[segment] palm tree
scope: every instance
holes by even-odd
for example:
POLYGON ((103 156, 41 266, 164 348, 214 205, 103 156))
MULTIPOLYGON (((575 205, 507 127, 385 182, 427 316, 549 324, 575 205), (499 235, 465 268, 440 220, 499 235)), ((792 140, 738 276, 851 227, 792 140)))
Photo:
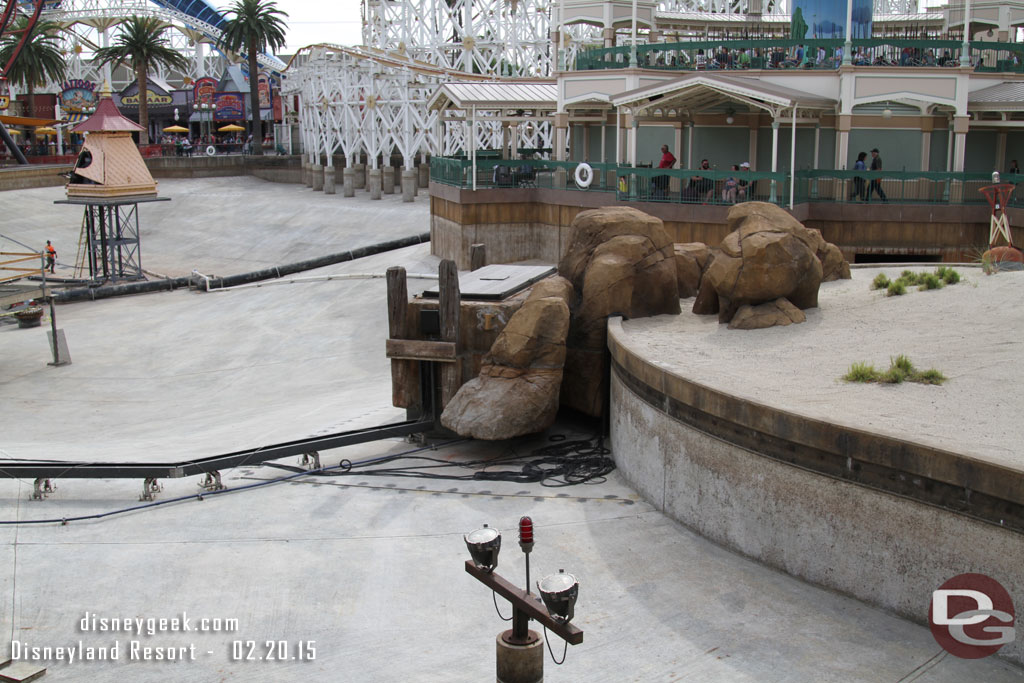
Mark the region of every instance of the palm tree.
MULTIPOLYGON (((57 23, 48 21, 38 21, 32 28, 31 33, 22 50, 6 75, 12 83, 24 85, 28 96, 29 117, 34 115, 35 86, 44 84, 47 80, 59 82, 64 79, 66 71, 66 63, 60 49, 58 34, 61 28, 57 23)), ((13 27, 0 44, 0 66, 7 65, 28 26, 29 17, 23 16, 16 21, 13 27)))
POLYGON ((220 45, 223 49, 240 54, 244 51, 247 55, 248 63, 250 95, 250 111, 252 116, 253 154, 262 154, 262 128, 260 116, 257 55, 269 48, 275 52, 285 46, 284 24, 280 17, 288 17, 286 13, 278 9, 272 0, 235 0, 234 4, 227 10, 235 15, 224 24, 220 45))
POLYGON ((143 129, 140 134, 140 144, 144 145, 149 144, 148 115, 148 71, 151 66, 158 65, 183 71, 188 68, 188 60, 170 46, 163 33, 167 25, 159 19, 133 16, 124 21, 113 45, 96 50, 95 58, 98 65, 111 63, 116 67, 126 63, 135 71, 138 83, 139 101, 139 122, 143 129))

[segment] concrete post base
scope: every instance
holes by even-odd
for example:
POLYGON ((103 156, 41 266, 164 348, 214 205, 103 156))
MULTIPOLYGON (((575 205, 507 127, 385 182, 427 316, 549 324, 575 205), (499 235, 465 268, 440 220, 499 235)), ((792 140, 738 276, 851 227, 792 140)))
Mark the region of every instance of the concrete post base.
POLYGON ((382 174, 381 169, 370 169, 368 172, 368 186, 371 200, 380 200, 382 196, 382 174))
POLYGON ((343 170, 343 197, 354 197, 355 193, 354 179, 355 173, 354 169, 346 166, 343 170))
POLYGON ((394 168, 390 166, 384 166, 381 170, 382 193, 388 195, 393 194, 395 190, 395 183, 394 168))
POLYGON ((498 635, 497 639, 496 674, 497 683, 543 683, 544 644, 538 633, 531 630, 527 632, 533 640, 529 645, 512 645, 505 641, 506 636, 511 637, 513 631, 509 630, 498 635))
POLYGON ((366 168, 365 164, 354 164, 352 167, 354 171, 354 189, 366 189, 366 168))
POLYGON ((402 170, 402 188, 403 202, 413 202, 416 195, 416 187, 418 180, 416 170, 402 170))
POLYGON ((319 164, 313 164, 310 169, 311 177, 311 188, 315 191, 319 191, 323 190, 324 177, 323 172, 323 167, 319 164))
POLYGON ((324 168, 323 187, 323 192, 326 194, 336 194, 335 181, 336 174, 335 167, 332 166, 324 168))
POLYGON ((419 188, 429 188, 430 165, 422 162, 418 168, 419 172, 419 188))
POLYGON ((304 157, 301 162, 301 183, 308 187, 310 184, 309 167, 309 163, 304 157))

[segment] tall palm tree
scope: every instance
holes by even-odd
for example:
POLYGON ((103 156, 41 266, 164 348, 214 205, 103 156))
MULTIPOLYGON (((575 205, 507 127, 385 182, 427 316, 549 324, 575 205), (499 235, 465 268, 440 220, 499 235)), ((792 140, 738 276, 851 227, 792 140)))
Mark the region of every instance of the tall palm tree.
POLYGON ((188 60, 170 46, 163 33, 168 25, 159 19, 131 16, 122 23, 120 32, 111 46, 98 49, 95 54, 95 59, 98 65, 111 63, 116 67, 127 63, 136 73, 139 96, 139 122, 143 129, 140 134, 140 144, 149 144, 148 115, 148 72, 151 66, 160 65, 166 68, 173 68, 183 71, 188 68, 188 60))
POLYGON ((250 98, 250 111, 252 116, 253 154, 262 154, 262 128, 260 116, 258 78, 259 73, 257 55, 269 47, 273 52, 285 46, 285 25, 281 18, 289 15, 277 8, 273 0, 235 0, 234 4, 226 10, 235 14, 224 25, 220 45, 223 49, 240 54, 244 51, 247 55, 249 76, 250 98))
MULTIPOLYGON (((66 71, 66 62, 60 50, 58 34, 61 28, 57 23, 48 21, 39 21, 31 28, 31 33, 19 55, 6 74, 11 83, 24 85, 28 96, 29 116, 34 116, 35 87, 44 83, 48 80, 58 82, 64 79, 66 71)), ((21 16, 0 44, 0 67, 7 64, 22 38, 28 26, 28 16, 21 16)))

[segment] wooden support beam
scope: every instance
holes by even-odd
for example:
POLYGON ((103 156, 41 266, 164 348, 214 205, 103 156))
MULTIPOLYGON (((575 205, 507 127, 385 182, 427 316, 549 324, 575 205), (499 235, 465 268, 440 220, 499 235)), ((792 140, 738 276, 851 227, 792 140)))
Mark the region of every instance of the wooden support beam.
MULTIPOLYGON (((406 270, 401 267, 391 267, 386 272, 389 337, 388 344, 393 340, 403 340, 409 336, 408 321, 408 299, 406 270)), ((391 362, 393 405, 397 407, 421 409, 420 398, 417 391, 412 387, 418 387, 418 362, 395 357, 391 362)))
MULTIPOLYGON (((441 261, 439 267, 439 311, 441 340, 455 344, 458 355, 458 335, 460 324, 460 314, 461 298, 458 271, 455 261, 448 259, 441 261)), ((455 394, 460 386, 461 373, 459 363, 451 363, 441 367, 440 372, 441 408, 443 409, 455 394)))
POLYGON ((456 361, 456 345, 450 342, 419 340, 407 340, 389 339, 386 343, 386 354, 388 358, 395 359, 419 360, 452 363, 456 361))
POLYGON ((531 618, 539 622, 570 644, 577 645, 583 642, 583 631, 571 623, 566 623, 556 619, 551 616, 539 595, 522 590, 496 573, 486 571, 476 566, 471 559, 465 562, 465 571, 523 611, 531 618))

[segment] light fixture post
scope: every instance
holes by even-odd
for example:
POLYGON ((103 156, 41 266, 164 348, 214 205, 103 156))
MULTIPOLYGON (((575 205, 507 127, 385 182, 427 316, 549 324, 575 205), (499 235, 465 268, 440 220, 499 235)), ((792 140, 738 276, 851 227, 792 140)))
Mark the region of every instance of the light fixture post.
MULTIPOLYGON (((529 589, 521 589, 505 579, 495 571, 498 550, 494 549, 492 554, 480 553, 497 545, 500 549, 500 534, 488 533, 489 529, 485 527, 466 536, 466 542, 474 559, 465 561, 465 571, 499 595, 509 601, 512 607, 512 628, 499 634, 496 640, 497 652, 496 665, 497 679, 503 683, 537 683, 543 680, 544 644, 540 634, 528 628, 531 618, 570 644, 575 645, 582 643, 584 632, 571 623, 572 608, 565 614, 552 613, 541 596, 530 593, 529 589)), ((527 587, 529 585, 529 556, 533 546, 533 524, 529 516, 520 519, 520 546, 526 556, 527 587)))

